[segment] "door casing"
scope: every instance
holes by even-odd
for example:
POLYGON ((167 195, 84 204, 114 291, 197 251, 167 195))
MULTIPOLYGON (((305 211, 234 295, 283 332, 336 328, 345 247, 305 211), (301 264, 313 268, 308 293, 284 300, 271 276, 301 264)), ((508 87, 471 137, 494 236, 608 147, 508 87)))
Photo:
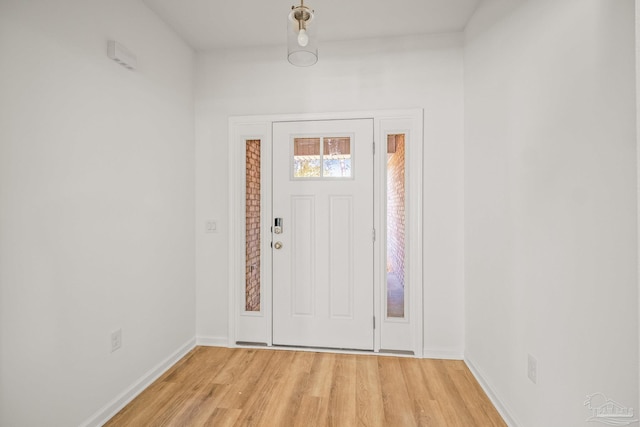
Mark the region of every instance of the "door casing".
POLYGON ((309 114, 245 116, 230 117, 229 122, 229 222, 228 347, 259 345, 272 346, 272 269, 271 237, 270 227, 272 206, 270 195, 264 190, 261 197, 262 227, 261 312, 244 312, 245 251, 244 230, 245 156, 244 149, 246 140, 259 139, 262 145, 263 189, 271 191, 271 165, 272 123, 277 122, 361 119, 373 119, 376 151, 374 169, 374 226, 376 230, 376 240, 374 246, 374 311, 375 315, 374 352, 400 351, 419 357, 423 356, 423 244, 422 229, 423 145, 423 109, 396 110, 309 114), (407 136, 406 151, 406 201, 406 265, 407 297, 409 301, 407 316, 403 319, 387 318, 384 303, 386 289, 385 236, 386 190, 385 186, 386 158, 386 136, 403 132, 407 136))

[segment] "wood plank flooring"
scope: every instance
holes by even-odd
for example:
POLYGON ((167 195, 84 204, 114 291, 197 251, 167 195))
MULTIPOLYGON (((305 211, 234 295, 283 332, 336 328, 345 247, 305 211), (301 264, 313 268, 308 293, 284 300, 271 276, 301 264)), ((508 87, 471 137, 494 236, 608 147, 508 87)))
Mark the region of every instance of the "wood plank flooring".
POLYGON ((294 426, 315 427, 382 426, 400 427, 423 426, 497 427, 506 425, 464 363, 459 361, 404 358, 396 357, 275 350, 196 347, 173 367, 110 420, 105 426, 214 426, 218 427, 245 426, 294 426))

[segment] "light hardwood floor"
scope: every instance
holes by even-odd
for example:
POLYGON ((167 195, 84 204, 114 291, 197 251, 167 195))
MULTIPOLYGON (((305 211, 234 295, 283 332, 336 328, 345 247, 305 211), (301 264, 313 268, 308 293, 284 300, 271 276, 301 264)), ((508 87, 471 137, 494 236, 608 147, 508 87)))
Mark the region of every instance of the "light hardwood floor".
POLYGON ((107 423, 107 427, 124 426, 330 426, 342 427, 353 426, 435 426, 486 427, 506 425, 463 361, 419 359, 382 356, 253 349, 234 349, 211 347, 196 347, 107 423))

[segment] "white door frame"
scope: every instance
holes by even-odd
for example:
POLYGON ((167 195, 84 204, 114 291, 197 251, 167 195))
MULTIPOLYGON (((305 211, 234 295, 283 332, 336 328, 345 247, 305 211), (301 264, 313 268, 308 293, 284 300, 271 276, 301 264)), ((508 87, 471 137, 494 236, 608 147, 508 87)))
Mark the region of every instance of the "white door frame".
POLYGON ((374 224, 376 231, 376 241, 374 247, 374 311, 376 318, 374 334, 374 351, 407 351, 417 357, 423 357, 423 286, 422 255, 423 251, 422 200, 423 176, 423 109, 409 109, 405 110, 370 111, 331 113, 243 116, 229 118, 229 217, 228 346, 236 347, 242 343, 258 343, 272 346, 271 265, 271 234, 269 230, 271 219, 271 199, 262 192, 261 312, 244 312, 245 252, 245 217, 244 213, 245 175, 245 140, 261 139, 264 188, 271 188, 271 163, 272 123, 284 121, 342 120, 347 119, 373 119, 376 150, 374 173, 374 224), (386 147, 387 134, 406 133, 406 234, 406 265, 408 312, 404 320, 386 318, 385 299, 386 266, 384 262, 386 250, 386 235, 384 228, 386 205, 385 195, 386 147))

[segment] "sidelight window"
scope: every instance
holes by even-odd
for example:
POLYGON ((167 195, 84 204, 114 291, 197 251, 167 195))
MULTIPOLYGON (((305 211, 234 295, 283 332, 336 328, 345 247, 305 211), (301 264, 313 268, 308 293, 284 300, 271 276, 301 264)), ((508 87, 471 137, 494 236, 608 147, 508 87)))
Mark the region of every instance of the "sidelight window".
POLYGON ((261 140, 247 140, 245 149, 246 159, 245 194, 245 237, 245 311, 254 312, 260 312, 260 298, 261 282, 260 278, 261 262, 261 189, 261 140))
POLYGON ((394 318, 405 318, 405 312, 405 134, 396 134, 387 136, 387 169, 386 173, 387 195, 386 223, 387 237, 386 259, 387 263, 387 317, 394 318))

